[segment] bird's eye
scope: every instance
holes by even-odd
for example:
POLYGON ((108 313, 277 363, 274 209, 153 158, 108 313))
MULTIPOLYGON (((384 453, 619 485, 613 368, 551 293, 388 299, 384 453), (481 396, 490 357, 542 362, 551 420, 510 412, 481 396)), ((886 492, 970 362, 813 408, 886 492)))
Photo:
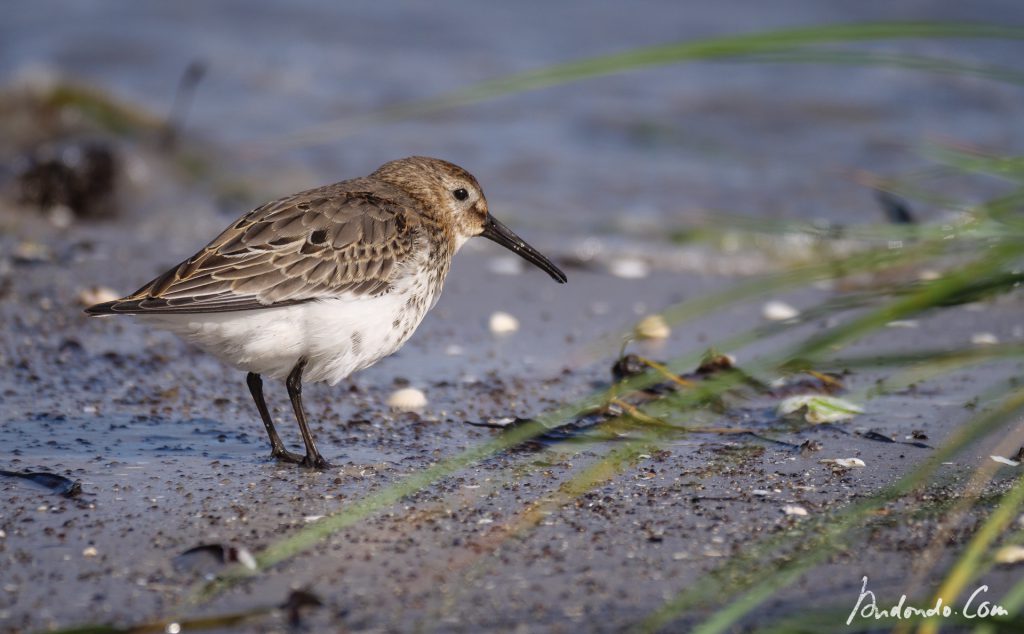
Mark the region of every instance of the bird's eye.
POLYGON ((459 188, 454 190, 453 190, 452 194, 457 200, 462 201, 466 200, 469 195, 468 191, 464 188, 459 188))

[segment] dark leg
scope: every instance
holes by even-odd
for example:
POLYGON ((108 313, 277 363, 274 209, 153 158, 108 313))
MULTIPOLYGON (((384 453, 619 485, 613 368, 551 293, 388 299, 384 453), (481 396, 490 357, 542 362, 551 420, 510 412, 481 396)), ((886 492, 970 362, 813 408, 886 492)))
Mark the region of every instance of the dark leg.
POLYGON ((257 407, 268 434, 272 448, 272 457, 279 460, 296 463, 300 463, 304 459, 300 455, 287 451, 275 428, 264 399, 261 375, 254 373, 247 373, 247 384, 257 407))
POLYGON ((308 426, 301 400, 301 385, 302 373, 308 361, 302 357, 297 363, 287 378, 286 385, 293 407, 294 411, 306 448, 306 455, 301 464, 306 467, 320 469, 330 468, 330 464, 319 454, 308 426))

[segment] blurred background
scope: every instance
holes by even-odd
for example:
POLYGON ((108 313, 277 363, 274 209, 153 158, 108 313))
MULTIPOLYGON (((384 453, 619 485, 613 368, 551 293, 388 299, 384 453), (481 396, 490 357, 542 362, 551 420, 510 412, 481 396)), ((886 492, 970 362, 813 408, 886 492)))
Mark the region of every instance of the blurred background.
MULTIPOLYGON (((685 629, 717 613, 716 630, 797 618, 803 631, 839 631, 867 573, 894 602, 904 591, 926 603, 969 540, 1000 535, 1024 505, 1013 493, 1024 430, 1013 417, 1024 405, 1018 380, 1024 355, 1018 254, 1024 249, 1024 125, 1024 5, 1018 0, 719 1, 439 2, 5 1, 0 20, 0 323, 0 440, 10 472, 52 471, 80 484, 84 497, 71 502, 7 477, 0 479, 0 631, 35 631, 90 622, 145 624, 166 632, 171 615, 254 613, 264 631, 282 631, 296 587, 311 588, 323 601, 312 631, 528 631, 685 629), (457 258, 440 302, 402 352, 334 388, 308 386, 307 406, 323 451, 340 469, 320 475, 281 470, 264 456, 264 438, 241 376, 164 333, 145 331, 130 320, 88 320, 81 308, 123 295, 195 252, 239 215, 259 204, 310 187, 367 174, 386 161, 415 153, 454 161, 478 176, 495 214, 567 271, 570 283, 560 287, 491 244, 471 240, 457 258), (798 390, 846 396, 832 427, 776 409, 778 400, 798 390), (211 590, 204 584, 233 561, 211 542, 255 552, 258 571, 211 590), (742 384, 716 383, 696 398, 685 387, 735 368, 711 349, 737 355, 742 384), (387 406, 390 392, 406 385, 424 389, 429 405, 403 413, 387 406), (536 417, 549 424, 530 446, 502 440, 536 417), (175 563, 198 547, 222 554, 208 571, 175 563), (618 393, 623 380, 643 374, 658 390, 618 393)), ((996 567, 994 556, 952 579, 984 578, 996 593, 1024 605, 1018 567, 996 567)), ((290 416, 279 385, 267 389, 275 416, 290 416)))
MULTIPOLYGON (((854 223, 878 219, 858 173, 890 174, 922 166, 921 144, 940 140, 1002 150, 1020 146, 1023 131, 1009 122, 1020 115, 1020 89, 973 76, 818 64, 729 61, 672 64, 493 97, 471 105, 375 125, 360 118, 393 106, 435 98, 484 81, 565 62, 661 44, 792 27, 897 20, 1005 23, 1021 16, 1021 7, 1013 0, 964 3, 935 1, 831 3, 789 0, 770 3, 589 2, 585 4, 528 2, 514 4, 331 2, 177 2, 173 3, 9 2, 0 31, 0 76, 9 91, 75 81, 158 120, 170 113, 182 75, 192 65, 203 73, 182 112, 184 136, 210 146, 195 150, 215 179, 258 190, 229 208, 232 215, 257 198, 367 173, 386 160, 413 154, 437 155, 463 165, 479 176, 496 211, 526 219, 553 243, 572 235, 621 228, 642 230, 716 209, 770 218, 795 217, 854 223)), ((872 51, 1012 65, 1018 51, 1014 42, 944 40, 875 42, 872 51)), ((28 149, 6 147, 6 157, 28 149)))

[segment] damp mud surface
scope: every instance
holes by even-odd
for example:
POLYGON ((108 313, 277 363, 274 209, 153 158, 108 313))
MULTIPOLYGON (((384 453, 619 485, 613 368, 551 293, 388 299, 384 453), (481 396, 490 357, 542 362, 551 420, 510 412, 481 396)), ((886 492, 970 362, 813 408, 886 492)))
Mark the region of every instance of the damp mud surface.
MULTIPOLYGON (((645 71, 354 134, 331 149, 286 149, 259 156, 231 152, 271 127, 283 133, 391 100, 425 96, 493 75, 604 50, 564 11, 537 29, 564 29, 527 54, 477 55, 472 41, 446 37, 446 17, 484 28, 455 3, 428 16, 435 36, 409 33, 412 65, 341 92, 314 44, 356 47, 360 39, 316 29, 289 52, 311 65, 290 73, 238 55, 237 44, 318 22, 320 3, 302 3, 296 17, 256 11, 234 29, 230 11, 210 8, 209 23, 231 37, 204 40, 175 16, 107 15, 127 23, 120 49, 147 53, 165 75, 168 100, 177 73, 191 61, 167 53, 175 34, 200 46, 210 65, 179 151, 158 147, 159 115, 128 136, 73 121, 54 122, 47 139, 5 134, 0 234, 0 631, 33 632, 91 624, 121 627, 200 620, 213 631, 615 632, 632 628, 762 539, 801 535, 801 523, 876 494, 919 465, 989 403, 982 394, 1021 375, 1016 360, 974 366, 857 402, 864 412, 844 421, 819 426, 778 416, 773 395, 701 408, 694 416, 718 432, 667 434, 583 491, 573 484, 637 430, 614 434, 566 433, 496 451, 365 513, 301 549, 276 557, 295 536, 507 433, 511 421, 534 419, 610 386, 623 335, 647 314, 739 284, 795 255, 785 246, 732 250, 667 240, 665 229, 714 223, 714 210, 847 224, 884 220, 870 190, 845 177, 860 170, 896 171, 921 165, 908 147, 954 127, 972 142, 1019 148, 1020 89, 941 77, 842 69, 851 80, 830 85, 831 69, 762 69, 728 65, 645 71), (471 241, 458 255, 439 303, 401 352, 335 386, 305 385, 304 402, 321 451, 334 468, 318 473, 274 462, 243 373, 129 318, 87 318, 81 308, 107 289, 124 295, 183 259, 252 205, 308 186, 368 172, 385 160, 416 152, 462 162, 481 179, 494 213, 565 269, 570 283, 561 286, 491 244, 471 241), (114 215, 40 209, 19 193, 17 175, 83 138, 111 147, 119 174, 114 215), (429 404, 407 414, 387 408, 388 395, 405 386, 423 390, 429 404), (487 326, 497 310, 518 318, 518 331, 496 336, 487 326), (229 584, 207 585, 222 573, 239 573, 229 584), (828 460, 853 458, 864 466, 844 468, 828 460), (244 108, 263 91, 265 108, 244 108), (784 98, 769 83, 793 87, 784 98)), ((864 576, 890 604, 905 592, 925 604, 941 573, 984 517, 981 507, 966 511, 929 568, 919 558, 936 537, 942 514, 980 463, 1019 452, 1015 424, 1004 441, 980 443, 945 463, 923 489, 887 507, 841 549, 762 606, 744 625, 830 606, 845 615, 855 606, 864 576)), ((51 37, 30 42, 14 28, 43 18, 23 3, 0 30, 1 69, 12 85, 39 59, 156 113, 155 74, 128 68, 101 45, 85 57, 70 14, 51 37)), ((849 354, 964 348, 981 333, 1008 344, 1024 339, 1021 294, 1017 291, 993 301, 954 307, 875 332, 849 348, 849 354)), ((810 287, 733 304, 672 329, 667 339, 632 344, 628 350, 657 361, 700 352, 764 322, 762 303, 773 298, 804 309, 834 296, 834 289, 810 287)), ((619 28, 625 47, 677 37, 653 3, 626 16, 599 2, 592 19, 619 28)), ((747 26, 885 17, 879 6, 826 10, 816 3, 789 3, 747 26)), ((733 350, 736 367, 752 366, 780 343, 792 343, 836 325, 826 317, 733 350)), ((265 382, 268 405, 287 445, 302 447, 282 383, 265 382)), ((842 394, 865 394, 891 373, 861 369, 841 375, 842 394)), ((687 27, 695 38, 726 30, 733 15, 707 7, 703 20, 687 27)), ((1019 568, 995 568, 981 580, 997 598, 1018 581, 1019 568)), ((718 604, 692 606, 672 622, 681 630, 709 615, 718 604)), ((351 76, 372 74, 372 64, 353 54, 337 57, 351 76)), ((534 32, 524 9, 501 16, 511 32, 534 32)), ((938 3, 935 18, 978 18, 958 3, 938 3)), ((1004 493, 1014 471, 1005 465, 982 494, 1004 493)), ((1013 17, 1013 3, 986 4, 996 17, 1013 17)), ((978 182, 947 182, 951 195, 978 182)), ((383 27, 387 18, 371 11, 363 18, 383 27)), ((943 210, 923 209, 924 221, 936 220, 943 210)), ((35 101, 7 101, 8 113, 35 101)))

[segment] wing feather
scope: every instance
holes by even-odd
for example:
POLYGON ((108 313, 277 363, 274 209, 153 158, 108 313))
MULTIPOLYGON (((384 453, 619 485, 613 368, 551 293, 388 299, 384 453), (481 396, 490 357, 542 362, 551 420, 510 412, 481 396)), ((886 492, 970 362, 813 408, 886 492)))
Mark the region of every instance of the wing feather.
POLYGON ((310 191, 264 205, 243 216, 198 253, 123 299, 93 306, 85 311, 91 314, 146 313, 197 313, 245 310, 310 301, 331 294, 378 295, 389 291, 400 267, 424 239, 420 217, 415 211, 415 203, 391 192, 386 194, 346 187, 355 181, 310 191))

